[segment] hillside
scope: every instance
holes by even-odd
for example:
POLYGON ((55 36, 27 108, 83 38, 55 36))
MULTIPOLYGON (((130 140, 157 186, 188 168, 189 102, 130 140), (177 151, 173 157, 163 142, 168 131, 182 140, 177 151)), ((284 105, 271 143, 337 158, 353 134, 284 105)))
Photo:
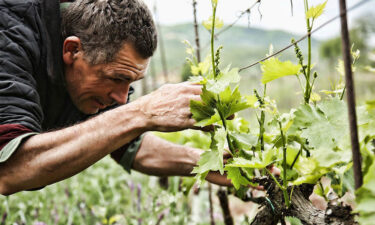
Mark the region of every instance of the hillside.
MULTIPOLYGON (((238 26, 234 26, 219 36, 215 46, 223 45, 222 57, 224 66, 229 63, 237 67, 245 66, 263 57, 268 53, 269 45, 273 44, 275 51, 289 44, 292 37, 293 38, 297 39, 301 36, 281 31, 274 30, 272 31, 238 26)), ((194 36, 194 29, 192 24, 180 24, 178 25, 161 27, 161 32, 165 47, 168 70, 176 72, 181 68, 185 61, 186 54, 185 51, 185 46, 182 42, 183 40, 187 40, 195 47, 194 36)), ((209 32, 202 27, 204 26, 199 26, 199 30, 201 47, 203 50, 203 56, 206 55, 209 48, 209 32)), ((160 53, 158 50, 154 57, 156 69, 159 73, 161 70, 160 53)), ((293 48, 283 54, 283 58, 293 58, 293 48)), ((313 40, 313 49, 317 49, 318 44, 317 40, 313 40)), ((303 48, 306 44, 302 42, 301 47, 303 48)))

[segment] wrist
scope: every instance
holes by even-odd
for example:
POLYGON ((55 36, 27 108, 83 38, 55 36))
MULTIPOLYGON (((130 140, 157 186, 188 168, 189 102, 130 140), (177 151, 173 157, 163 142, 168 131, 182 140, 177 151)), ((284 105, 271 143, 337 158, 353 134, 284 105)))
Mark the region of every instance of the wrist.
POLYGON ((191 173, 194 167, 198 165, 197 164, 200 158, 200 156, 203 151, 199 149, 183 146, 180 147, 187 149, 183 152, 185 152, 185 157, 184 155, 185 160, 183 160, 182 164, 186 165, 184 167, 183 174, 180 175, 189 176, 193 175, 191 173))
POLYGON ((145 112, 142 106, 138 101, 135 101, 128 104, 124 105, 120 107, 122 111, 121 114, 123 115, 127 115, 128 120, 123 123, 127 125, 125 126, 131 126, 134 131, 139 132, 141 134, 152 130, 152 124, 151 119, 145 112))
POLYGON ((152 113, 148 112, 147 108, 150 103, 149 103, 145 100, 145 96, 144 96, 126 105, 129 108, 126 110, 130 110, 133 111, 135 116, 134 117, 139 129, 140 129, 144 132, 151 131, 156 131, 156 127, 152 113))

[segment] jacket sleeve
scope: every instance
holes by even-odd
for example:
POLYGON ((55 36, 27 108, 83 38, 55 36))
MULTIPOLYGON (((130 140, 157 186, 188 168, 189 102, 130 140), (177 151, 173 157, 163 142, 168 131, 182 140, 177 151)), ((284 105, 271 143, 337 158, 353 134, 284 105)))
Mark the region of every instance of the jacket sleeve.
POLYGON ((0 0, 0 125, 4 125, 15 124, 27 128, 28 132, 20 133, 20 135, 3 147, 1 151, 7 150, 7 154, 1 153, 0 162, 5 161, 17 148, 24 138, 26 138, 41 131, 41 126, 43 118, 43 114, 40 103, 40 99, 37 90, 37 85, 33 75, 39 72, 39 68, 41 55, 40 44, 40 37, 39 32, 41 28, 41 23, 38 9, 36 3, 32 1, 20 1, 0 0))

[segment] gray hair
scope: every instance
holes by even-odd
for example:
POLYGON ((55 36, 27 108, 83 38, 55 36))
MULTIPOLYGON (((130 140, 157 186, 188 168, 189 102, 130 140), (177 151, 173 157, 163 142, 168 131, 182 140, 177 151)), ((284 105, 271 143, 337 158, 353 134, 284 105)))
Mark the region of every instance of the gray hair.
POLYGON ((147 58, 152 56, 157 46, 157 34, 151 13, 145 4, 140 0, 77 0, 62 12, 62 34, 63 40, 70 36, 76 36, 80 38, 85 59, 92 65, 111 62, 124 43, 131 43, 142 57, 147 58))

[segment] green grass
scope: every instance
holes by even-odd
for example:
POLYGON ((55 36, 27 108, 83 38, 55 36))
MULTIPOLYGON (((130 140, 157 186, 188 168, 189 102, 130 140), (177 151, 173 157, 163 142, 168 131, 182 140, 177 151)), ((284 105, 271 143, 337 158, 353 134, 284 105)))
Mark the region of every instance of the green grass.
POLYGON ((6 197, 0 195, 0 224, 41 224, 77 224, 81 225, 86 224, 90 225, 97 224, 156 224, 160 216, 164 214, 160 224, 209 224, 208 209, 208 201, 204 199, 207 194, 204 190, 197 196, 186 197, 181 193, 177 191, 179 179, 173 176, 169 180, 170 186, 169 190, 161 189, 158 184, 158 179, 134 172, 130 175, 108 157, 78 175, 64 181, 46 187, 40 191, 22 192, 6 197), (193 223, 194 218, 199 218, 200 223, 193 223), (1 218, 6 216, 6 220, 2 223, 1 218), (197 202, 192 208, 193 201, 197 202))

